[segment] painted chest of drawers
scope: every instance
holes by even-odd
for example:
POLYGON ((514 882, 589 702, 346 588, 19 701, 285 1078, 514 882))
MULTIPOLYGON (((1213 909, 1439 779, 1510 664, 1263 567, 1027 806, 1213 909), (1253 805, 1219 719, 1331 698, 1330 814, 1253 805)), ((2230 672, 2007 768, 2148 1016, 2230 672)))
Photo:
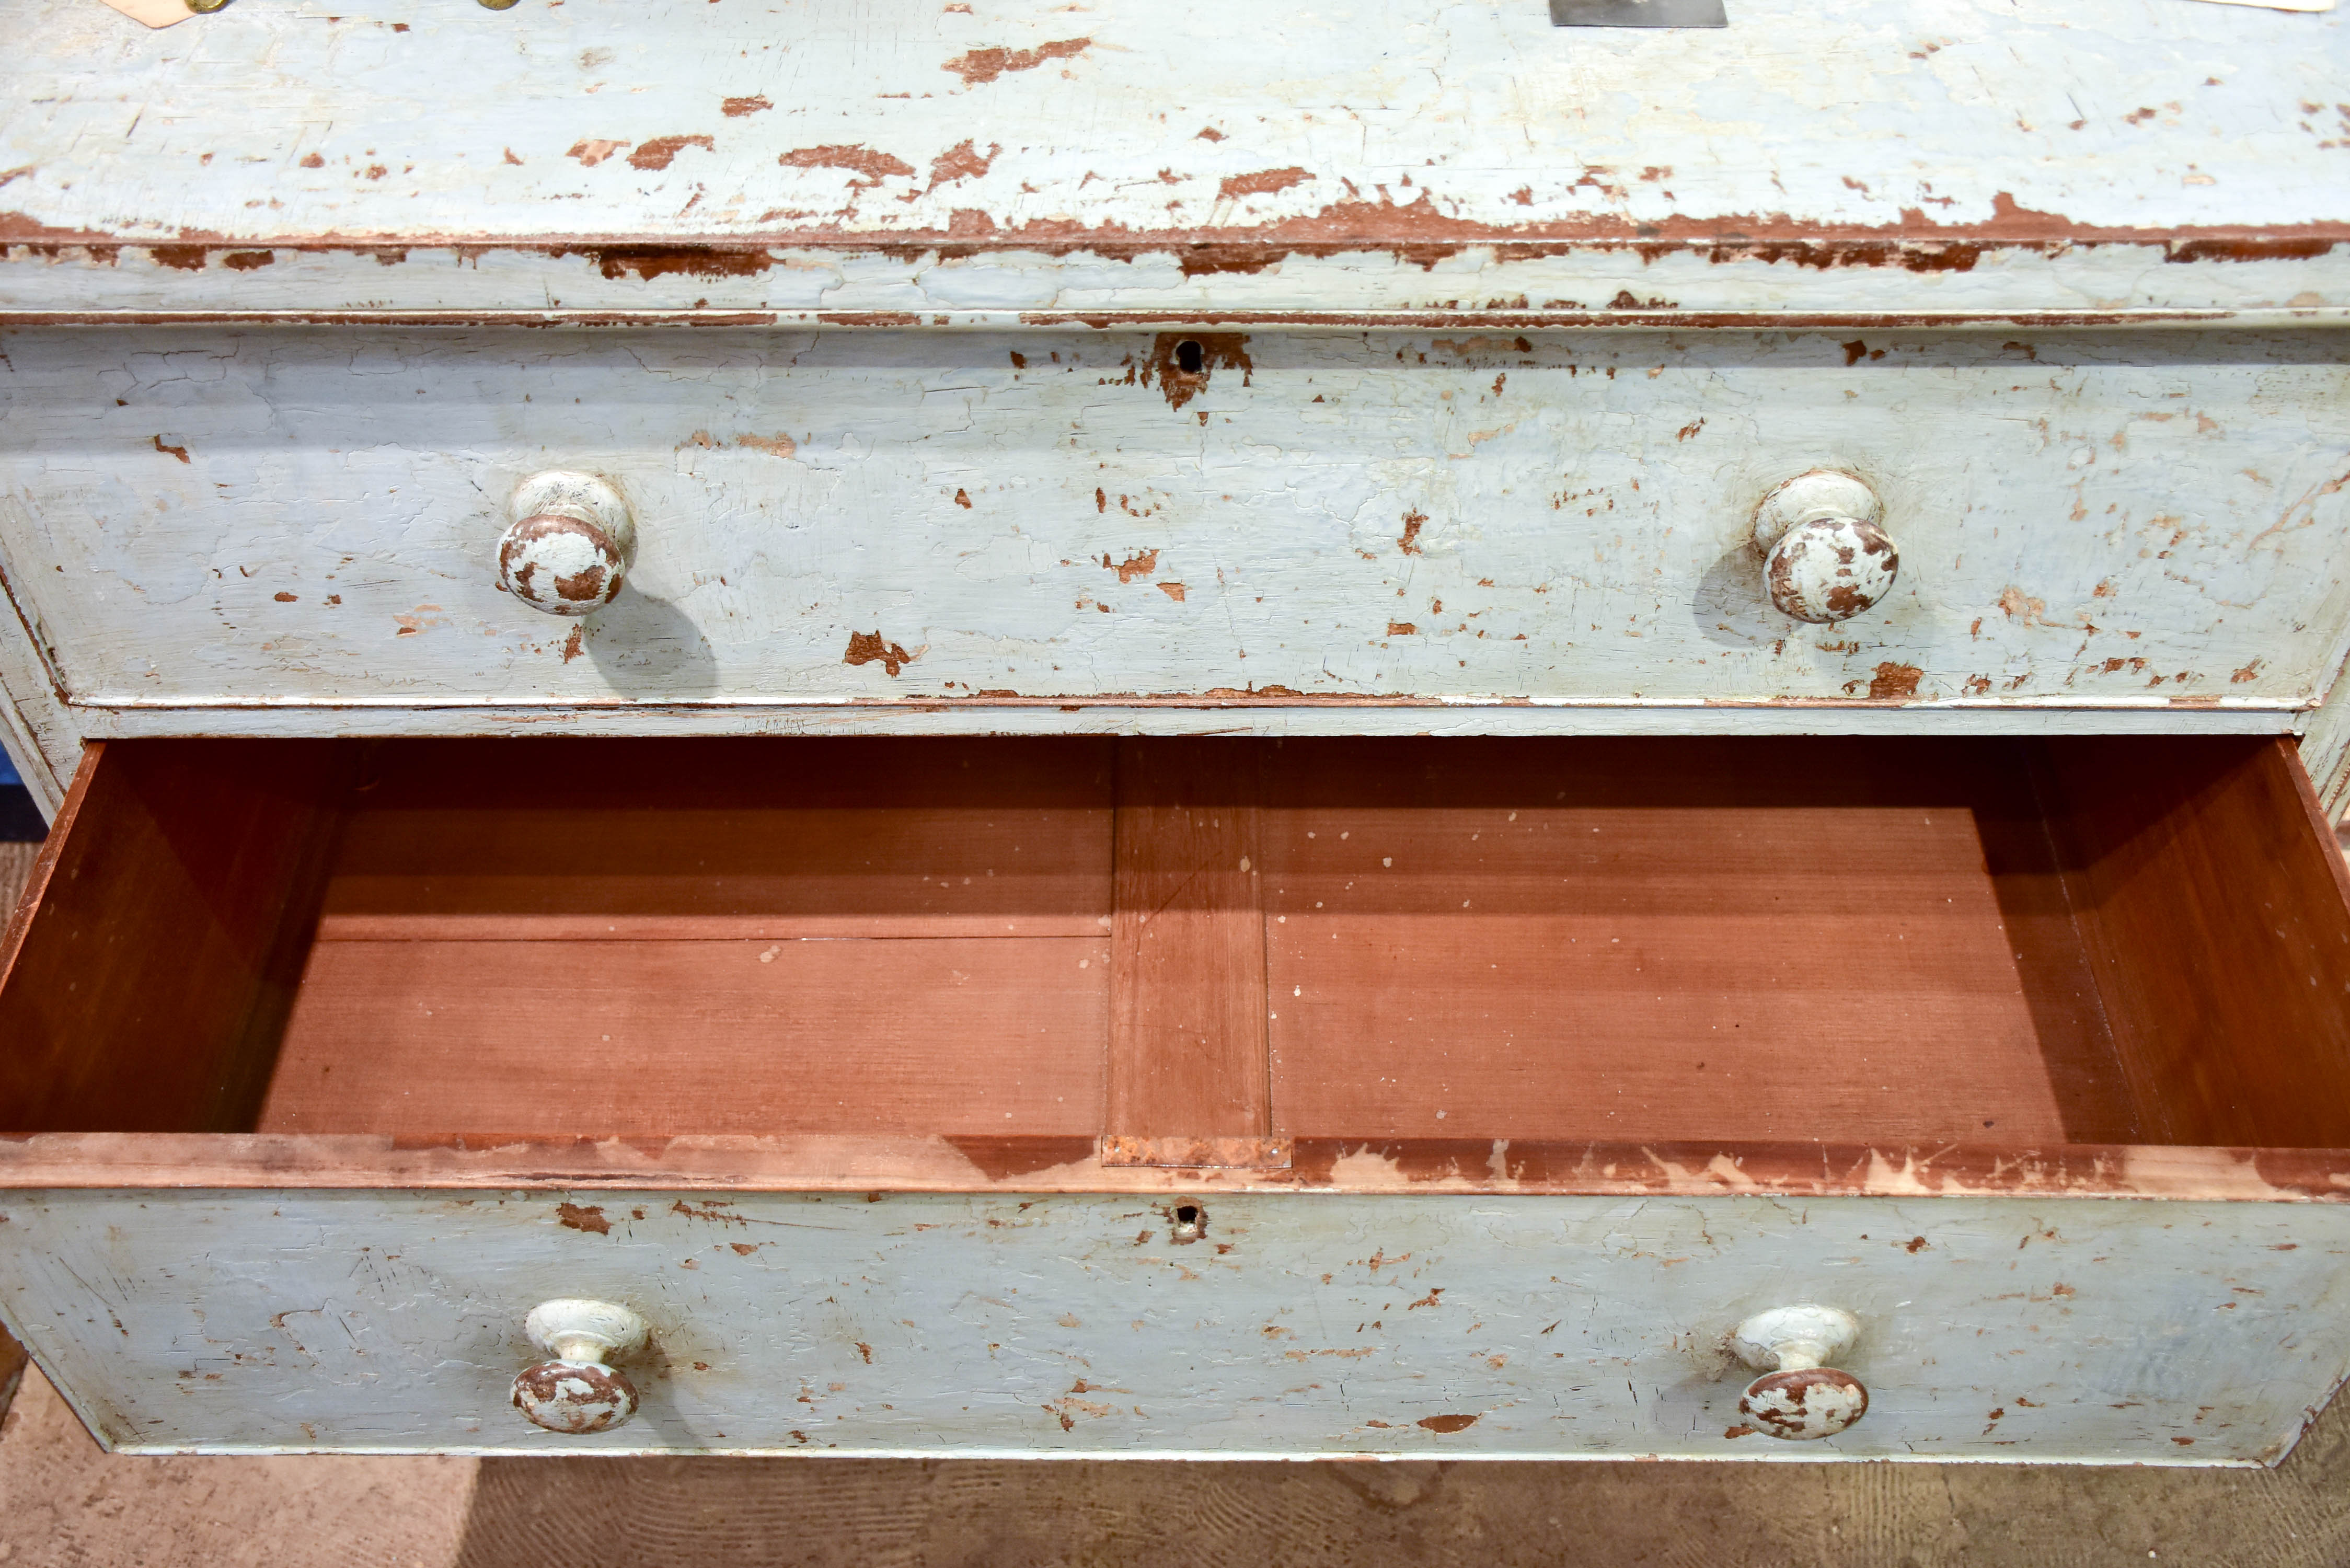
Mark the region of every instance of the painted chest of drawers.
POLYGON ((2344 797, 2350 566, 2350 35, 2335 18, 2158 0, 2028 17, 1985 5, 1742 4, 1721 32, 1555 29, 1533 8, 1035 6, 338 8, 251 0, 151 33, 91 0, 0 0, 0 674, 9 751, 58 822, 0 966, 0 1313, 104 1441, 127 1449, 1863 1458, 2274 1463, 2350 1366, 2350 889, 2329 826, 2344 797))

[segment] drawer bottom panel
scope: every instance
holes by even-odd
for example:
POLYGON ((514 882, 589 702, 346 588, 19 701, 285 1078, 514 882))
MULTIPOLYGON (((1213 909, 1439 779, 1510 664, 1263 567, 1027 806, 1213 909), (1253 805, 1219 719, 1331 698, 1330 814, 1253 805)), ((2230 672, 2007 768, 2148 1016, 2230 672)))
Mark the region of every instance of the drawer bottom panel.
POLYGON ((0 1197, 0 1312, 101 1438, 119 1451, 840 1453, 921 1456, 1918 1459, 2193 1464, 2276 1462, 2350 1366, 2350 1209, 2323 1204, 1935 1198, 1633 1199, 1600 1197, 1203 1194, 1194 1236, 1169 1203, 1113 1195, 883 1195, 66 1190, 0 1197), (1737 1407, 1747 1373, 1724 1346, 1748 1313, 1803 1302, 1845 1308, 1863 1325, 1843 1365, 1870 1389, 1867 1416, 1837 1438, 1787 1443, 1749 1430, 1737 1407), (643 1395, 633 1422, 585 1438, 537 1430, 509 1405, 512 1377, 539 1355, 524 1336, 525 1314, 556 1296, 624 1303, 650 1324, 650 1345, 620 1365, 643 1395))

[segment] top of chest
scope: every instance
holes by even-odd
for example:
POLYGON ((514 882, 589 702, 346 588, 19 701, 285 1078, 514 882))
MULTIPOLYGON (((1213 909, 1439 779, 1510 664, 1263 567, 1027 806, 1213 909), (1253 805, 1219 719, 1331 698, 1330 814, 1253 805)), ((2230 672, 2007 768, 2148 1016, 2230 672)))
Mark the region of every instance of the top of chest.
POLYGON ((1349 320, 1412 312, 1545 320, 1760 314, 2321 313, 2350 307, 2349 33, 2338 18, 2166 0, 2093 0, 2018 8, 1964 0, 1736 0, 1727 30, 1555 29, 1534 0, 1476 7, 1384 0, 1286 9, 1228 0, 1170 7, 1147 0, 879 0, 855 6, 706 0, 514 7, 249 0, 151 34, 92 0, 0 0, 12 47, 0 62, 0 310, 68 314, 120 311, 754 312, 905 321, 1158 316, 1349 320))

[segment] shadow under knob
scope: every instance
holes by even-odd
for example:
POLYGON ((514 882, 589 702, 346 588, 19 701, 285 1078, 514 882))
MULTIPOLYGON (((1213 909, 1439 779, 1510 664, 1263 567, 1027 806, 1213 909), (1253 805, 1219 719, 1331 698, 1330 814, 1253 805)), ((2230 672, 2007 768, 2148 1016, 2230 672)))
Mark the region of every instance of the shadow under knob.
POLYGON ((554 615, 578 617, 593 613, 618 595, 635 556, 636 529, 626 502, 609 483, 593 474, 552 470, 532 476, 518 488, 508 509, 512 520, 501 539, 498 550, 499 587, 529 607, 554 615))

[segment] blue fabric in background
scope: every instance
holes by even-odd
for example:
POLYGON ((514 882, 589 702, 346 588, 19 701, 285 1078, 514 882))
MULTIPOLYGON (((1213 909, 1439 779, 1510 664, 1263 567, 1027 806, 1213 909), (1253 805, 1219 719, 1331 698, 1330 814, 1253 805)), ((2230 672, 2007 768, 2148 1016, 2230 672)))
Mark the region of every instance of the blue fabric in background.
POLYGON ((27 790, 23 787, 19 775, 4 753, 0 753, 0 843, 40 840, 47 829, 27 790))
POLYGON ((0 752, 0 843, 37 842, 43 838, 47 826, 28 791, 23 786, 19 774, 4 752, 0 752))

